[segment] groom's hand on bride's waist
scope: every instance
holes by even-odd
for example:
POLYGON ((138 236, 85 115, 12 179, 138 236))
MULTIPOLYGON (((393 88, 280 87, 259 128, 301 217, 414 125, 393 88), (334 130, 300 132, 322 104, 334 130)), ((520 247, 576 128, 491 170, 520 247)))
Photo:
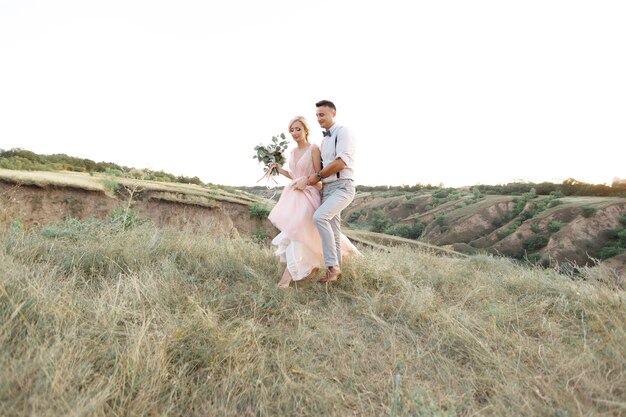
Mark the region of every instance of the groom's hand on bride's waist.
POLYGON ((292 188, 300 190, 304 190, 308 184, 308 177, 304 176, 295 180, 292 184, 292 188))

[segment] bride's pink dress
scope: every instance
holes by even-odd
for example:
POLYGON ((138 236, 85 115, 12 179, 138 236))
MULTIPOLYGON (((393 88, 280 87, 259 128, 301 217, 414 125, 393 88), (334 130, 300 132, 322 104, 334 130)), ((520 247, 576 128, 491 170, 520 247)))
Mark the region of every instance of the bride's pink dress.
MULTIPOLYGON (((310 151, 318 145, 311 144, 298 161, 294 160, 294 150, 290 151, 289 166, 293 181, 285 187, 277 203, 269 214, 268 218, 281 232, 273 239, 272 244, 277 245, 276 254, 282 262, 286 263, 293 280, 300 280, 307 277, 313 269, 324 265, 323 259, 321 238, 317 229, 313 222, 313 214, 321 203, 321 182, 313 186, 307 186, 303 191, 292 188, 291 185, 303 176, 308 176, 315 172, 310 151)), ((342 233, 342 257, 351 253, 360 254, 357 248, 342 233)))

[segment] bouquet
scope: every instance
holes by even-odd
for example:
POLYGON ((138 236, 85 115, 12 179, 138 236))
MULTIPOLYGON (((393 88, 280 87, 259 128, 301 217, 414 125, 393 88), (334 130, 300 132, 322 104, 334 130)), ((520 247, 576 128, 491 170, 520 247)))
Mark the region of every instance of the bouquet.
POLYGON ((278 169, 274 167, 270 169, 269 165, 274 162, 282 165, 285 161, 284 152, 288 146, 288 142, 283 132, 280 135, 272 137, 272 141, 267 147, 260 144, 254 147, 256 154, 252 157, 263 163, 266 169, 265 174, 256 182, 258 182, 265 178, 272 179, 275 183, 276 181, 271 177, 279 174, 278 169))

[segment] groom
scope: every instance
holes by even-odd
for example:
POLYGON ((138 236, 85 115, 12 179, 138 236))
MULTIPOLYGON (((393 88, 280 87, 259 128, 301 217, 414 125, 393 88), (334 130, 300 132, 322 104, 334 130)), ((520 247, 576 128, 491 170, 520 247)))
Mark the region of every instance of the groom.
POLYGON ((355 187, 353 182, 354 172, 355 139, 349 129, 335 123, 336 108, 333 102, 325 100, 316 103, 316 114, 319 125, 325 130, 321 146, 322 169, 316 173, 306 178, 306 184, 297 183, 296 188, 302 189, 307 185, 311 185, 321 181, 323 185, 322 198, 322 203, 313 216, 314 222, 320 234, 325 265, 327 266, 326 275, 319 282, 334 282, 341 276, 341 240, 340 219, 341 211, 351 203, 355 195, 355 187))

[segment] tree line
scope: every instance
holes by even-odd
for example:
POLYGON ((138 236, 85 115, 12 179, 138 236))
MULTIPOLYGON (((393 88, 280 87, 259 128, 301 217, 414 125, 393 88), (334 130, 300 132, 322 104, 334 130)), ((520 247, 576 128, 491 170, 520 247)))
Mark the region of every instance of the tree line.
POLYGON ((16 170, 62 171, 62 170, 75 172, 96 173, 105 173, 110 175, 165 182, 188 183, 200 185, 210 185, 204 183, 197 177, 178 176, 161 171, 155 171, 147 169, 138 169, 124 166, 111 162, 96 162, 90 159, 73 157, 63 154, 42 155, 28 150, 17 148, 7 150, 0 149, 0 168, 16 170))
MULTIPOLYGON (((200 185, 212 185, 203 183, 198 177, 177 176, 166 172, 146 169, 139 169, 122 166, 112 162, 96 162, 90 159, 73 157, 65 154, 44 155, 18 148, 7 150, 0 149, 0 168, 17 170, 68 171, 92 173, 105 173, 111 175, 166 182, 188 183, 200 185)), ((483 194, 520 195, 534 191, 538 195, 587 196, 603 196, 626 197, 626 180, 615 180, 610 186, 605 184, 590 184, 570 178, 560 183, 544 182, 540 183, 522 182, 494 185, 476 185, 471 188, 483 194)), ((357 185, 356 190, 360 192, 390 191, 403 192, 412 192, 445 189, 442 185, 418 184, 412 185, 402 185, 398 186, 386 185, 373 186, 357 185)))
MULTIPOLYGON (((537 195, 570 196, 603 196, 626 197, 626 180, 615 180, 610 186, 605 184, 590 184, 570 178, 560 183, 544 182, 540 183, 526 182, 517 182, 505 184, 493 185, 477 185, 467 188, 484 194, 501 195, 522 195, 528 193, 533 193, 537 195)), ((390 186, 392 185, 376 186, 357 185, 355 189, 359 192, 389 191, 404 192, 416 192, 420 191, 441 189, 454 190, 451 188, 447 188, 440 186, 418 184, 412 185, 390 186)))

